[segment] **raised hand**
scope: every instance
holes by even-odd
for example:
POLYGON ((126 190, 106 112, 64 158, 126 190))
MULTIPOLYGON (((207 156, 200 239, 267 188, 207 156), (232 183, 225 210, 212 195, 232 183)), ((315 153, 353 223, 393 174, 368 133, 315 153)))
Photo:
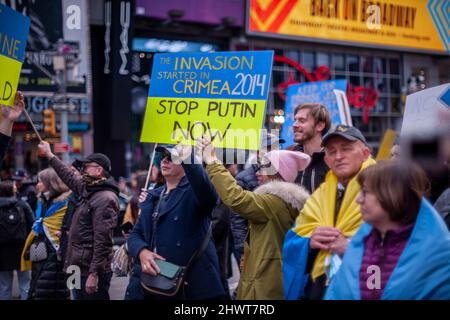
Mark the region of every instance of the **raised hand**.
POLYGON ((210 138, 207 135, 203 135, 203 136, 197 139, 197 147, 198 149, 201 154, 203 160, 206 164, 210 164, 218 160, 216 153, 216 150, 212 143, 210 138))

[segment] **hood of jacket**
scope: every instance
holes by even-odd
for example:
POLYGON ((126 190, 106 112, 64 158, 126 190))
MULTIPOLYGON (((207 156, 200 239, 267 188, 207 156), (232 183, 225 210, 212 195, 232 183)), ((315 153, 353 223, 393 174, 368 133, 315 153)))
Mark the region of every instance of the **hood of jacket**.
POLYGON ((296 184, 282 181, 272 181, 259 186, 253 191, 258 194, 270 194, 278 197, 299 211, 302 209, 306 201, 310 195, 304 188, 296 184))
POLYGON ((108 179, 101 183, 95 185, 87 186, 86 188, 88 192, 89 193, 93 193, 99 191, 107 190, 111 191, 115 193, 119 196, 119 194, 120 192, 116 182, 113 177, 109 177, 108 179))
POLYGON ((0 208, 3 207, 9 207, 7 206, 15 205, 18 201, 16 197, 0 197, 0 208))

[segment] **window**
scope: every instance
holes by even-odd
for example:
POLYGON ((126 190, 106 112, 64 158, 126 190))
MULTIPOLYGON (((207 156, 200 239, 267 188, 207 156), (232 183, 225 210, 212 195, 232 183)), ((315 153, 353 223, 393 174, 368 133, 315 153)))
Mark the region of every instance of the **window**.
MULTIPOLYGON (((276 55, 281 55, 301 64, 313 76, 317 67, 326 66, 330 69, 331 75, 330 79, 346 79, 353 89, 357 86, 360 93, 363 89, 363 101, 370 98, 371 90, 379 97, 369 111, 369 123, 364 125, 364 107, 356 107, 351 104, 352 123, 361 130, 372 147, 376 149, 383 136, 386 129, 396 129, 401 117, 404 104, 401 98, 402 68, 402 62, 399 54, 388 52, 351 49, 344 47, 329 46, 318 49, 317 45, 309 44, 291 45, 268 43, 262 45, 259 40, 257 46, 250 42, 248 50, 253 50, 257 47, 261 49, 274 50, 276 55)), ((274 95, 268 99, 273 103, 268 105, 267 119, 274 113, 274 109, 280 109, 284 107, 284 101, 279 93, 286 93, 285 89, 280 89, 279 84, 288 81, 290 73, 295 81, 306 82, 306 77, 293 67, 283 63, 274 63, 270 95, 274 95)), ((271 128, 274 126, 266 119, 266 126, 271 128)))

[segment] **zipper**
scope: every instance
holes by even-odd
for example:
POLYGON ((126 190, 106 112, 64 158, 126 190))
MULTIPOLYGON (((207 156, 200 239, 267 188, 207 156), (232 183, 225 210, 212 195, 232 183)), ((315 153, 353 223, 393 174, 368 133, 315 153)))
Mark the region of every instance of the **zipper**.
MULTIPOLYGON (((385 238, 381 240, 381 249, 382 255, 381 253, 380 270, 380 286, 381 284, 381 280, 385 263, 386 261, 385 243, 385 238)), ((372 300, 375 300, 375 290, 372 290, 372 300)), ((385 236, 386 238, 386 235, 385 236)), ((381 288, 380 289, 381 291, 381 288)))
POLYGON ((315 189, 314 186, 315 188, 315 168, 313 168, 311 178, 311 193, 313 193, 315 189))
POLYGON ((153 224, 152 225, 152 234, 151 247, 153 252, 156 253, 157 253, 156 242, 156 231, 157 223, 159 219, 159 214, 158 212, 154 212, 152 215, 153 224))
POLYGON ((303 182, 306 169, 305 167, 305 170, 303 170, 301 179, 300 184, 302 186, 303 186, 303 182))

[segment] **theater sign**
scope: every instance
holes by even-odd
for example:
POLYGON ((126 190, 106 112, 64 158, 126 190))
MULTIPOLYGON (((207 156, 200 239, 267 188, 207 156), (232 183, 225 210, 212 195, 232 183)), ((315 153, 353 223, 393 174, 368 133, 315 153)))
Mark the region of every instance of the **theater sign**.
POLYGON ((247 33, 255 35, 262 34, 276 37, 298 39, 331 43, 356 44, 371 47, 390 48, 407 51, 445 53, 450 53, 450 0, 391 0, 377 1, 355 0, 249 0, 247 7, 247 33))

